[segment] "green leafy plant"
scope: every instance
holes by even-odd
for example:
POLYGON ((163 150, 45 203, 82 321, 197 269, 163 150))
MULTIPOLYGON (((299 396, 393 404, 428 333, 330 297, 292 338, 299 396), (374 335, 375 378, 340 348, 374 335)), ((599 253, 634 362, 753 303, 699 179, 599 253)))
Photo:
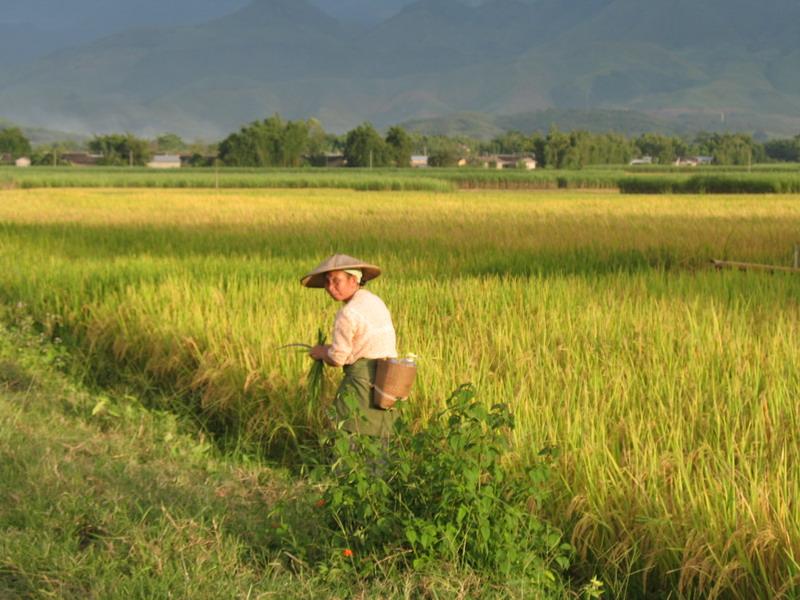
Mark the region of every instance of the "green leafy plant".
POLYGON ((303 556, 306 561, 331 564, 354 571, 359 576, 369 576, 388 565, 418 569, 441 562, 484 573, 489 577, 527 579, 542 587, 557 585, 558 575, 570 565, 571 547, 563 542, 560 532, 538 517, 537 510, 546 497, 545 484, 549 473, 546 457, 525 470, 508 466, 506 459, 511 448, 508 433, 515 423, 507 405, 497 404, 490 408, 476 400, 473 386, 463 385, 448 398, 446 409, 425 428, 414 432, 409 421, 401 416, 395 436, 388 441, 334 430, 325 440, 326 459, 317 458, 314 473, 324 490, 316 506, 320 517, 329 531, 311 540, 288 527, 282 531, 293 555, 303 556))

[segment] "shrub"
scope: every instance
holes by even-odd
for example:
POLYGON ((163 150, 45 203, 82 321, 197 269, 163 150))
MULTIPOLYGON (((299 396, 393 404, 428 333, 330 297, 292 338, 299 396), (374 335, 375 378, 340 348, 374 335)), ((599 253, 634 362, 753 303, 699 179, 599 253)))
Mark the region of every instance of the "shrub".
POLYGON ((626 194, 667 194, 677 192, 681 185, 681 180, 677 178, 660 175, 656 176, 624 177, 619 179, 618 185, 621 193, 626 194))
POLYGON ((429 564, 443 563, 480 572, 490 578, 523 579, 545 589, 558 581, 557 574, 568 567, 571 547, 563 542, 560 532, 539 518, 536 511, 544 500, 548 468, 545 458, 526 470, 509 468, 505 460, 511 448, 508 433, 515 423, 507 406, 499 404, 489 408, 474 399, 474 388, 465 384, 450 396, 446 409, 425 428, 415 433, 401 415, 395 436, 388 442, 335 430, 326 440, 327 460, 318 462, 313 472, 325 489, 316 507, 327 531, 312 541, 286 523, 286 506, 277 508, 276 514, 282 521, 283 543, 290 545, 292 554, 312 562, 342 562, 359 576, 369 576, 389 559, 395 565, 423 568, 429 564))
POLYGON ((776 173, 763 175, 755 174, 725 173, 723 174, 698 174, 687 178, 663 176, 653 176, 626 177, 619 180, 620 192, 628 194, 743 194, 792 193, 800 192, 800 176, 776 173))

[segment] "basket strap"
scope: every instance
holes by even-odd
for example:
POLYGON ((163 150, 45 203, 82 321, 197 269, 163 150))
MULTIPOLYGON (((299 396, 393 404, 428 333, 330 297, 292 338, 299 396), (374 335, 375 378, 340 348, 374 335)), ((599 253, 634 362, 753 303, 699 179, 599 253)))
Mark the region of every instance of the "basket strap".
POLYGON ((381 388, 374 384, 372 384, 372 386, 380 395, 385 397, 388 398, 396 400, 404 400, 404 398, 397 397, 389 394, 383 391, 381 388))

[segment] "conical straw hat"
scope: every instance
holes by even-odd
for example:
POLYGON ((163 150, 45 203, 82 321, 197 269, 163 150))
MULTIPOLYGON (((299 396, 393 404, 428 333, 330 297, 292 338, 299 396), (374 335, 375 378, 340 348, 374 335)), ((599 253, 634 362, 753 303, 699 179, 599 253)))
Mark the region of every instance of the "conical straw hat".
POLYGON ((359 269, 363 272, 362 282, 366 282, 379 276, 382 273, 379 267, 364 262, 359 259, 343 254, 335 254, 325 260, 307 274, 301 280, 301 284, 306 287, 313 288, 324 288, 326 283, 326 276, 327 272, 350 269, 359 269))

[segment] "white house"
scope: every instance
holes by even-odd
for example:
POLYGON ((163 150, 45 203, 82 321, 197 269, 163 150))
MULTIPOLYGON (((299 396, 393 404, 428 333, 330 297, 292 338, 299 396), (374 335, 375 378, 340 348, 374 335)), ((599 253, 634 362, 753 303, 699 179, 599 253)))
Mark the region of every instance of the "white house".
POLYGON ((533 157, 529 156, 524 156, 517 161, 517 167, 522 168, 526 170, 532 170, 536 169, 537 165, 537 161, 533 157))
POLYGON ((484 155, 477 158, 476 162, 485 168, 506 169, 512 169, 516 168, 528 170, 536 169, 537 163, 535 156, 524 154, 500 154, 498 155, 484 155))
POLYGON ((712 165, 714 160, 712 156, 691 156, 685 158, 681 157, 677 159, 673 164, 676 166, 688 166, 695 167, 699 165, 712 165))
POLYGON ((155 155, 149 163, 147 163, 147 167, 160 169, 181 168, 181 159, 179 155, 155 155))
POLYGON ((424 168, 429 166, 428 159, 428 155, 412 155, 410 159, 410 166, 416 168, 424 168))
POLYGON ((26 157, 19 157, 15 162, 16 167, 19 167, 26 168, 31 166, 31 162, 30 158, 26 157))

